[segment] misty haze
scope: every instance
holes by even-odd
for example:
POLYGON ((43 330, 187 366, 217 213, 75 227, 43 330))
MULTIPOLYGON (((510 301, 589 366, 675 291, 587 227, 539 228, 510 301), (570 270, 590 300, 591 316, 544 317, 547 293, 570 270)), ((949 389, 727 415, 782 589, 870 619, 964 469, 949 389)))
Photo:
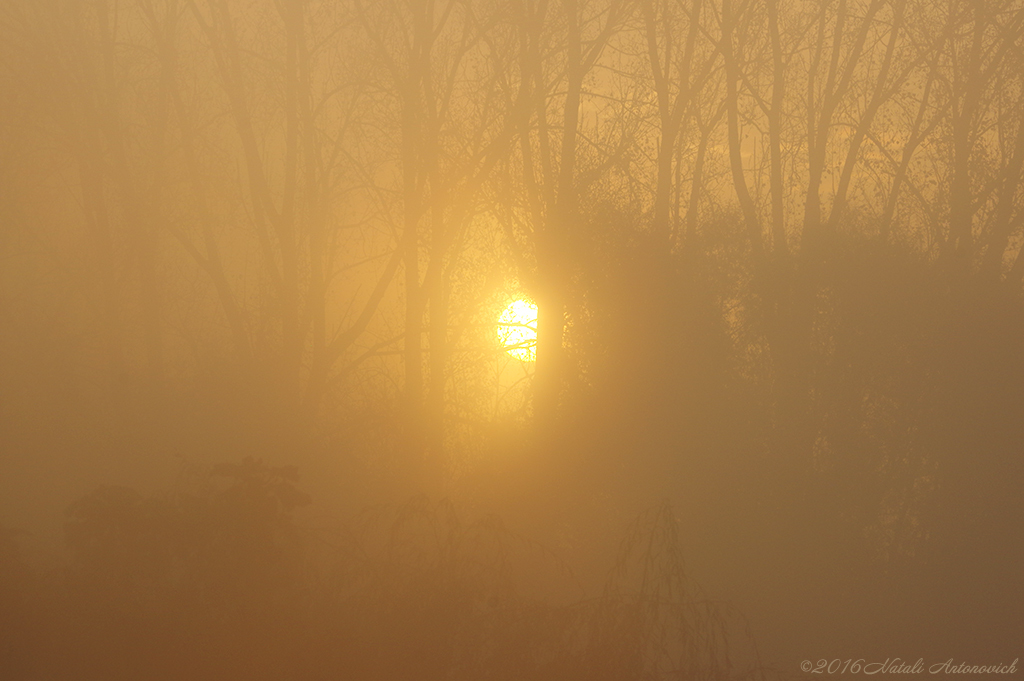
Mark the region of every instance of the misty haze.
POLYGON ((1024 296, 1024 0, 0 0, 0 681, 195 681, 769 681, 879 677, 1004 679, 1024 671, 1024 296))

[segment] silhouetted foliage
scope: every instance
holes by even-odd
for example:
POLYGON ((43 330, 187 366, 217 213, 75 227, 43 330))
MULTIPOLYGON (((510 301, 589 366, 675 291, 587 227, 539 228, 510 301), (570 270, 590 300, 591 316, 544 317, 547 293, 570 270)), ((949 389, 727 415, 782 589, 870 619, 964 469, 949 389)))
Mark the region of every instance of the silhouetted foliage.
MULTIPOLYGON (((706 599, 684 571, 676 518, 667 503, 644 513, 631 526, 601 596, 568 602, 558 584, 573 577, 555 554, 505 528, 494 515, 466 523, 450 502, 433 503, 420 496, 404 504, 367 510, 341 529, 299 533, 290 510, 309 499, 294 487, 295 471, 248 460, 214 467, 199 492, 144 496, 128 488, 103 486, 69 506, 67 532, 71 560, 46 608, 49 621, 21 627, 21 640, 42 654, 30 667, 8 654, 4 661, 14 678, 53 675, 81 678, 282 678, 407 678, 410 673, 426 679, 672 679, 676 678, 729 679, 764 673, 750 646, 749 634, 729 608, 706 599), (216 483, 225 474, 233 481, 227 487, 216 483)), ((31 592, 10 582, 11 595, 26 602, 6 611, 26 619, 31 592)))

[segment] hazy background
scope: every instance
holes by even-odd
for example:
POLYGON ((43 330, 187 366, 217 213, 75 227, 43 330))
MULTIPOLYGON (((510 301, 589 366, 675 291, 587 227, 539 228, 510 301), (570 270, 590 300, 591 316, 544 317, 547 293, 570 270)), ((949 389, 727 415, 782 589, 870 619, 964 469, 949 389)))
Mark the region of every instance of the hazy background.
POLYGON ((14 679, 696 679, 796 677, 802 660, 1009 663, 1024 650, 1024 297, 1024 2, 995 0, 1 0, 0 5, 0 677, 14 679), (498 336, 500 314, 517 299, 539 307, 531 362, 509 355, 498 336))

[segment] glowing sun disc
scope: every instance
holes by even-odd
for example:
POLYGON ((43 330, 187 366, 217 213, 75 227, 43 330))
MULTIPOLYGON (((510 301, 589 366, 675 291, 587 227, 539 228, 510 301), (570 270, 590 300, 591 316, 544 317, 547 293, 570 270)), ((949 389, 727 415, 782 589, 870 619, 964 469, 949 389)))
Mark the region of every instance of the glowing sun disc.
POLYGON ((524 300, 514 300, 499 317, 497 328, 497 335, 503 349, 511 356, 521 361, 528 362, 534 362, 536 358, 537 327, 538 309, 536 305, 524 300))

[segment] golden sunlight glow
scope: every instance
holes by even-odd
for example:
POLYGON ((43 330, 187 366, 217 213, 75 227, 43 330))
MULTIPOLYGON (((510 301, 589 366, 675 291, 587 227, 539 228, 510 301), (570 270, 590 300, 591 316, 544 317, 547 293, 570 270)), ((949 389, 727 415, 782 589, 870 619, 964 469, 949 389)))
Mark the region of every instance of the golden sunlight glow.
POLYGON ((504 311, 498 319, 497 333, 499 341, 506 352, 513 357, 524 362, 534 362, 536 358, 536 351, 538 308, 535 304, 524 300, 514 300, 504 311))

